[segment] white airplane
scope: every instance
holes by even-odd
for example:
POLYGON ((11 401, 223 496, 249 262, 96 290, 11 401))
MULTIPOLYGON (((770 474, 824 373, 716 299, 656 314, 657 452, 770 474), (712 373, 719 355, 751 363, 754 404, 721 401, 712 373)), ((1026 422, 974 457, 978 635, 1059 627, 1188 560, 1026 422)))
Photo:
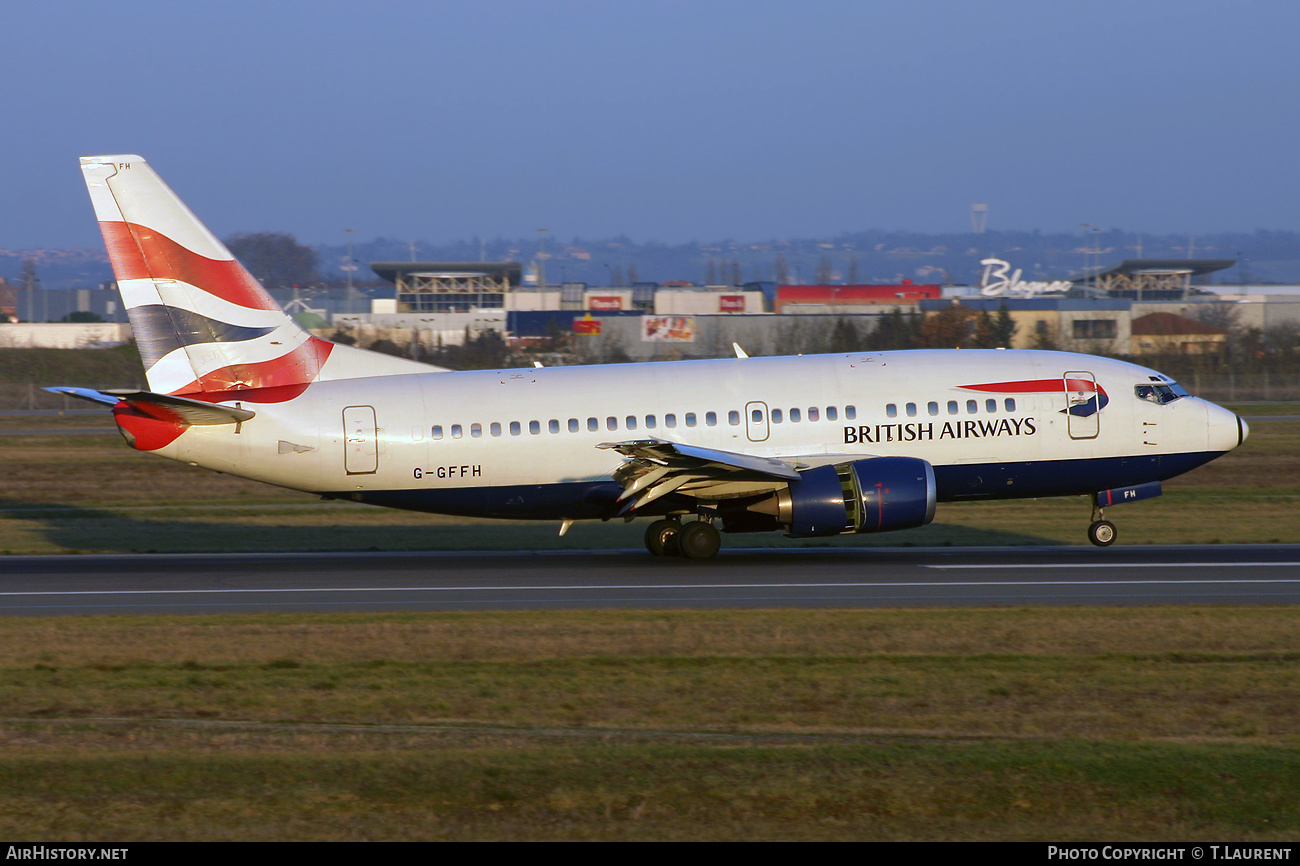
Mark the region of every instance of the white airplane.
POLYGON ((1240 446, 1249 430, 1236 414, 1192 396, 1160 372, 1104 357, 1045 351, 915 351, 748 358, 635 364, 455 372, 325 341, 305 332, 284 312, 138 155, 82 157, 82 169, 146 369, 149 391, 50 389, 110 405, 123 437, 135 448, 175 460, 322 496, 441 514, 559 521, 562 536, 575 520, 652 517, 645 544, 654 555, 709 559, 720 549, 720 532, 784 530, 791 538, 876 532, 925 526, 941 501, 1089 495, 1094 509, 1088 538, 1103 547, 1116 539, 1103 507, 1159 495, 1163 482, 1240 446))

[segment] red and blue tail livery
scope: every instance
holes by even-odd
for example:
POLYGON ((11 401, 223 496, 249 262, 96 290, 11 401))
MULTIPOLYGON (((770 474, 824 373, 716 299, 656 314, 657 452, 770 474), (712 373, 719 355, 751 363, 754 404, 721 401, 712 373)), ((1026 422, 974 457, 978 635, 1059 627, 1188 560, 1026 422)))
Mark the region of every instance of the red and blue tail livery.
POLYGON ((1088 538, 1098 545, 1113 543, 1116 530, 1101 508, 1158 495, 1161 483, 1240 446, 1249 430, 1237 415, 1193 396, 1156 371, 1108 358, 1047 351, 916 351, 455 372, 331 343, 301 329, 139 156, 83 157, 82 169, 146 369, 147 391, 56 390, 110 406, 129 444, 155 455, 322 496, 451 515, 557 521, 562 535, 575 521, 649 518, 645 545, 654 555, 709 559, 719 551, 722 532, 780 531, 799 537, 881 532, 926 525, 945 501, 1080 496, 1093 512, 1088 538))

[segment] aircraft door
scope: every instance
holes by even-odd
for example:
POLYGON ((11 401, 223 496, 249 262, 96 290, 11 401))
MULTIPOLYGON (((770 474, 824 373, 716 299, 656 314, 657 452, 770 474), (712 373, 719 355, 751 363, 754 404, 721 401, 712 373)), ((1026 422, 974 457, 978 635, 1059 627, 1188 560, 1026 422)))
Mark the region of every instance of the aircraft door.
POLYGON ((1100 402, 1098 398, 1099 392, 1094 375, 1089 372, 1073 371, 1064 373, 1063 382, 1066 397, 1068 433, 1071 439, 1093 439, 1099 435, 1100 402))
POLYGON ((348 406, 343 409, 344 439, 344 456, 345 470, 347 475, 366 474, 373 474, 377 472, 378 453, 376 416, 373 406, 348 406))
POLYGON ((754 401, 746 404, 746 427, 748 439, 755 442, 767 441, 769 434, 768 408, 765 402, 754 401))

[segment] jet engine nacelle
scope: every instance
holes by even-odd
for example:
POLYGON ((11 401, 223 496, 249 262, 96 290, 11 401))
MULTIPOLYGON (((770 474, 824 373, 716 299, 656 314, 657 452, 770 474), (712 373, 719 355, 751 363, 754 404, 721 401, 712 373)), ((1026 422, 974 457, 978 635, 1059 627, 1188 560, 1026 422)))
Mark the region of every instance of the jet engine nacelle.
POLYGON ((802 478, 777 495, 777 522, 788 528, 790 536, 801 537, 889 531, 924 526, 933 520, 937 496, 933 467, 923 459, 902 457, 878 457, 816 468, 800 473, 802 478))

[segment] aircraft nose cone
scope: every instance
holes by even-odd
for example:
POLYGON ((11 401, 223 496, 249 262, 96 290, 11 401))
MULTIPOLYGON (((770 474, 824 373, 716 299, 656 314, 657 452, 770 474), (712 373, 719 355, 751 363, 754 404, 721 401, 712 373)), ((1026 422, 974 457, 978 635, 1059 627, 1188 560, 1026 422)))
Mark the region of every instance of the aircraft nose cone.
POLYGON ((1247 424, 1241 417, 1230 411, 1213 403, 1206 403, 1208 444, 1211 451, 1226 452, 1239 447, 1245 440, 1249 431, 1247 424))

